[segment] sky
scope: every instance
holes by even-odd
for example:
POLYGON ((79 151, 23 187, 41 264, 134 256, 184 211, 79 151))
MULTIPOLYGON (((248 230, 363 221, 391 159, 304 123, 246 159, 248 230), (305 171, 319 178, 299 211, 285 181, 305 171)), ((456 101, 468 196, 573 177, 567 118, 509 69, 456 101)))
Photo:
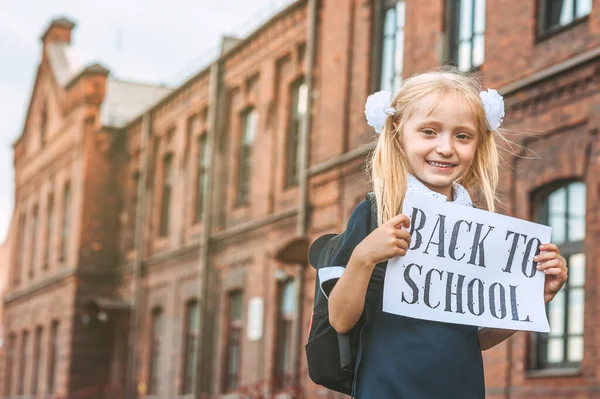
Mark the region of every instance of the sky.
POLYGON ((215 52, 223 35, 244 36, 294 0, 170 0, 168 4, 163 0, 30 0, 26 1, 0 1, 0 93, 0 243, 4 241, 12 216, 14 193, 12 143, 20 136, 41 54, 41 36, 54 18, 66 17, 76 23, 72 36, 72 45, 82 65, 98 62, 107 67, 115 78, 173 85, 182 82, 200 69, 215 52))

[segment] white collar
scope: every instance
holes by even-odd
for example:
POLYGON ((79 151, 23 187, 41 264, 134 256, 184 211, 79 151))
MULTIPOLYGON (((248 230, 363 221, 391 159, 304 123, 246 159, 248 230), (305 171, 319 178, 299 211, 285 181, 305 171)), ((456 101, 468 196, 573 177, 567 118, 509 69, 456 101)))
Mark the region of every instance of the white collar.
MULTIPOLYGON (((415 177, 409 173, 408 178, 407 194, 409 192, 418 194, 446 202, 448 201, 447 196, 444 195, 431 190, 415 177)), ((471 207, 473 206, 471 198, 467 190, 461 185, 457 183, 453 183, 454 200, 449 202, 465 206, 471 207)))

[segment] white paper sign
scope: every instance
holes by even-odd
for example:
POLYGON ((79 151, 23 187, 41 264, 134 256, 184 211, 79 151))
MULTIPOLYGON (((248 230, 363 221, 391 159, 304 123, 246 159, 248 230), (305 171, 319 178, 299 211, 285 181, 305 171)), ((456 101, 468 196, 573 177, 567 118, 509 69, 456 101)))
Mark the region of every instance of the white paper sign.
POLYGON ((263 334, 263 321, 264 305, 264 301, 262 297, 254 297, 249 300, 248 305, 248 319, 247 336, 248 340, 252 341, 256 341, 261 339, 263 334))
POLYGON ((389 259, 385 279, 383 297, 383 311, 390 313, 421 319, 476 326, 545 332, 550 332, 543 297, 544 273, 537 271, 533 258, 538 252, 541 244, 550 242, 552 228, 530 222, 468 207, 453 204, 414 194, 408 194, 404 202, 403 213, 411 219, 411 243, 406 256, 389 259))

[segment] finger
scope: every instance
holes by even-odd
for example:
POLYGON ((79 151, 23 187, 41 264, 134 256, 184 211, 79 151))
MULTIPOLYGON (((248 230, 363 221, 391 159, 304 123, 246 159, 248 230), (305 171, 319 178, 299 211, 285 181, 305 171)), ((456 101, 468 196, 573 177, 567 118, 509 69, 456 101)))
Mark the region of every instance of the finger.
POLYGON ((408 228, 410 225, 410 220, 407 216, 403 214, 401 214, 397 215, 388 221, 389 224, 396 228, 402 227, 403 226, 408 228))
POLYGON ((566 270, 566 267, 564 267, 559 259, 553 259, 537 265, 537 270, 543 271, 546 270, 553 268, 558 268, 561 270, 566 270))
POLYGON ((534 257, 533 261, 538 262, 542 262, 554 259, 559 259, 560 255, 556 252, 543 252, 534 257))
POLYGON ((411 236, 409 232, 405 230, 396 230, 398 229, 394 230, 395 236, 400 239, 407 241, 409 244, 411 240, 411 236))
POLYGON ((539 247, 541 251, 550 251, 558 253, 560 253, 560 251, 557 246, 556 244, 548 243, 547 244, 543 244, 539 247))
POLYGON ((563 269, 559 268, 551 268, 543 271, 544 274, 548 275, 561 276, 562 274, 563 278, 560 280, 566 280, 566 275, 563 269))
POLYGON ((395 242, 396 246, 403 249, 407 250, 409 246, 408 242, 402 239, 397 239, 395 242))
POLYGON ((397 247, 395 252, 396 256, 404 256, 406 254, 407 250, 407 249, 399 247, 397 247))

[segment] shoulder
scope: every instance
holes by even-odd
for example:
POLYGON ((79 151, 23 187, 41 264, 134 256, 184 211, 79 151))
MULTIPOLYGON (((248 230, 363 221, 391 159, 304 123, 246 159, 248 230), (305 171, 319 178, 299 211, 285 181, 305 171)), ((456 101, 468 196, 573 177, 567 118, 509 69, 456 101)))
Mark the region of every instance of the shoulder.
POLYGON ((361 201, 354 209, 351 215, 350 219, 357 218, 363 219, 364 218, 370 215, 371 209, 371 203, 366 199, 362 201, 361 201))

